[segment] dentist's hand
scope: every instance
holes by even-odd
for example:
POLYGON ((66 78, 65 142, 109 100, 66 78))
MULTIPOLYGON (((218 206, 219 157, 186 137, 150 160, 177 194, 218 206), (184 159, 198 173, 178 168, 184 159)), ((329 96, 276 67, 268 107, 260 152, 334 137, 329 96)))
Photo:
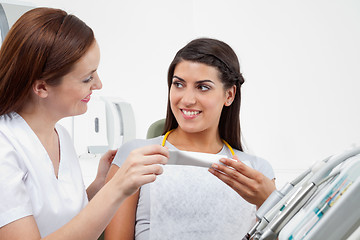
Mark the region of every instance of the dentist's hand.
POLYGON ((212 164, 212 168, 209 169, 210 172, 221 180, 229 186, 248 202, 254 204, 259 208, 261 205, 276 188, 274 180, 271 180, 258 171, 257 171, 238 160, 237 156, 234 156, 234 159, 222 159, 219 161, 228 166, 226 166, 219 164, 212 164))
MULTIPOLYGON (((131 152, 126 160, 122 166, 117 170, 115 174, 110 181, 113 180, 117 183, 120 189, 118 190, 123 191, 124 195, 129 196, 136 192, 142 185, 155 181, 157 175, 163 174, 163 169, 161 165, 166 164, 168 160, 169 156, 168 149, 159 145, 149 145, 135 150, 131 152)), ((115 167, 114 165, 111 167, 115 167)))

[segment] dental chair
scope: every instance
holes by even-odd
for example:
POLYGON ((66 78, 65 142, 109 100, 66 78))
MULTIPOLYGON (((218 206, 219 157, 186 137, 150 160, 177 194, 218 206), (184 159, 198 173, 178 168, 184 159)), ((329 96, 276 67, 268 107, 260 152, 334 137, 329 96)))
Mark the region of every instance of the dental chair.
POLYGON ((165 124, 165 119, 161 119, 157 121, 153 123, 152 123, 148 129, 146 137, 148 139, 160 136, 163 133, 165 124))

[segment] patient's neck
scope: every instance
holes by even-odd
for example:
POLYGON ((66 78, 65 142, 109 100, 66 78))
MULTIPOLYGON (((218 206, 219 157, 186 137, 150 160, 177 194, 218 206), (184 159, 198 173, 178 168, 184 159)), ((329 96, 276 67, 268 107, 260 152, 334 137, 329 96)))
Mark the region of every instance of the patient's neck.
POLYGON ((218 131, 211 131, 209 130, 201 132, 187 132, 178 127, 168 136, 167 140, 178 149, 186 151, 202 152, 215 154, 220 152, 223 146, 223 143, 219 135, 218 131))

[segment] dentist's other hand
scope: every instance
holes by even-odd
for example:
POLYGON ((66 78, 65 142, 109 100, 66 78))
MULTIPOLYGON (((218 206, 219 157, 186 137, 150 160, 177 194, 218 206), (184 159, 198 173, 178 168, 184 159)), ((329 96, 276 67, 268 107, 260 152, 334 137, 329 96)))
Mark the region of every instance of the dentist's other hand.
POLYGON ((106 177, 108 173, 112 162, 117 152, 117 150, 109 150, 102 156, 99 162, 96 178, 97 179, 104 185, 105 183, 106 177))
POLYGON ((90 184, 86 190, 88 198, 88 200, 91 200, 97 193, 105 184, 106 180, 106 177, 109 171, 112 162, 117 151, 118 150, 109 150, 103 155, 99 161, 97 173, 95 180, 90 184))

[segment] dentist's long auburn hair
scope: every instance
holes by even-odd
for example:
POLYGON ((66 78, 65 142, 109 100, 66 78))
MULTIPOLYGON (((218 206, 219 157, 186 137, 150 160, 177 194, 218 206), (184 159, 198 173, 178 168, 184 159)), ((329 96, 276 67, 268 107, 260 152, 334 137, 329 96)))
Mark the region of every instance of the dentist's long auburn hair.
POLYGON ((240 120, 240 113, 241 95, 240 86, 244 83, 244 79, 240 71, 240 65, 236 54, 229 45, 219 40, 208 38, 199 38, 190 42, 184 47, 178 51, 169 67, 168 74, 168 100, 166 120, 163 134, 170 130, 178 127, 178 124, 170 106, 170 98, 169 94, 172 82, 174 71, 177 64, 183 61, 189 61, 201 63, 214 67, 219 71, 219 75, 224 87, 224 91, 235 85, 236 87, 236 93, 235 98, 231 105, 223 107, 218 127, 219 131, 220 137, 229 143, 232 147, 242 151, 240 120))
POLYGON ((59 9, 45 8, 37 8, 27 12, 18 19, 8 33, 1 47, 0 54, 0 115, 9 114, 14 111, 19 111, 29 99, 33 83, 37 80, 44 80, 47 84, 55 86, 61 83, 62 77, 71 71, 74 65, 88 50, 95 40, 92 29, 76 16, 67 14, 65 11, 59 9))

